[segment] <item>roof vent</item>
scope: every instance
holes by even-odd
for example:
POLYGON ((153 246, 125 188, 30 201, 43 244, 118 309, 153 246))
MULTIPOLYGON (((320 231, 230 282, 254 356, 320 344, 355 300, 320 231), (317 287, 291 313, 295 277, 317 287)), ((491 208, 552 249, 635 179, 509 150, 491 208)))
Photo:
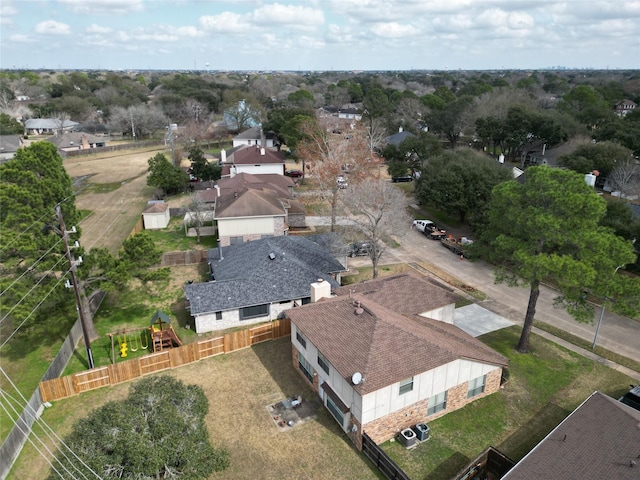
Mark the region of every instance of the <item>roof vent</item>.
POLYGON ((362 307, 358 306, 355 310, 354 314, 358 316, 363 314, 364 313, 364 309, 362 307))
POLYGON ((270 258, 268 259, 274 260, 276 256, 275 255, 273 252, 270 252, 268 256, 270 258))

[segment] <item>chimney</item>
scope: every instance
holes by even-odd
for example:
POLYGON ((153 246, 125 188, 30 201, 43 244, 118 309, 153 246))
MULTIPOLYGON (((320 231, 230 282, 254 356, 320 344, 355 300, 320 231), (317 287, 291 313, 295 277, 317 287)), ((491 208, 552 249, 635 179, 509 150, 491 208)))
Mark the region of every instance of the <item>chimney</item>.
POLYGON ((315 303, 323 298, 327 298, 331 297, 331 286, 329 282, 319 278, 316 282, 311 284, 311 303, 315 303))
POLYGON ((260 155, 263 156, 265 155, 265 149, 264 147, 260 149, 260 155))
POLYGON ((224 149, 222 149, 220 153, 221 157, 221 163, 226 163, 226 150, 224 149))
POLYGON ((403 132, 403 128, 401 125, 398 130, 400 134, 401 133, 403 132))
POLYGON ((215 188, 217 193, 217 197, 215 198, 219 198, 220 196, 220 188, 218 184, 217 184, 213 186, 215 187, 213 188, 215 188))

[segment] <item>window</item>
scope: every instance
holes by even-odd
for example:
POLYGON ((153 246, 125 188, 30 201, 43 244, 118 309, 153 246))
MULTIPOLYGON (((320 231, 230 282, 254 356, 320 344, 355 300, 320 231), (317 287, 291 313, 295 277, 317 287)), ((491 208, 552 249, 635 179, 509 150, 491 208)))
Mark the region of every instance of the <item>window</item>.
POLYGON ((407 379, 400 382, 399 395, 402 395, 413 390, 413 377, 411 377, 407 379))
POLYGON ((303 356, 299 354, 298 357, 298 365, 301 371, 308 380, 312 383, 313 383, 313 369, 310 363, 303 356))
POLYGON ((428 408, 427 415, 432 415, 446 409, 447 393, 446 391, 433 396, 428 400, 428 408))
POLYGON ((218 312, 216 312, 216 320, 222 320, 223 316, 222 318, 222 312, 220 311, 218 312))
POLYGON ((240 309, 240 320, 245 320, 249 319, 268 315, 269 311, 269 304, 264 304, 262 305, 258 305, 249 307, 245 307, 240 309))
POLYGON ((318 364, 326 374, 330 373, 329 363, 326 359, 321 353, 322 352, 318 351, 317 360, 318 364))
POLYGON ((306 340, 302 334, 298 331, 296 331, 296 338, 298 342, 301 345, 306 349, 306 340))
POLYGON ((302 305, 305 305, 311 303, 311 299, 310 297, 306 297, 302 299, 302 305))
POLYGON ((341 426, 344 425, 344 417, 341 411, 340 410, 329 396, 327 396, 327 400, 326 402, 327 408, 338 422, 341 426))
POLYGON ((477 378, 469 381, 468 388, 468 393, 467 398, 471 398, 480 394, 484 392, 485 385, 486 379, 486 375, 477 378))

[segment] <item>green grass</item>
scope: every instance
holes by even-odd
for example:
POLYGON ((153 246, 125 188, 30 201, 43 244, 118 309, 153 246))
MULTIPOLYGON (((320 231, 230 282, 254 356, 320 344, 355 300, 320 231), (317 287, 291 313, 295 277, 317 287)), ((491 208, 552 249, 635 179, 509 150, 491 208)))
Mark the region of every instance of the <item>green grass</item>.
POLYGON ((201 236, 200 243, 197 243, 197 237, 186 237, 184 226, 181 218, 175 217, 171 219, 167 228, 159 230, 147 230, 147 233, 150 235, 158 249, 164 252, 177 251, 187 251, 197 249, 210 249, 217 246, 217 235, 211 236, 201 236))
POLYGON ((409 451, 396 442, 386 442, 382 447, 407 473, 411 478, 448 479, 491 444, 515 461, 520 459, 563 419, 594 391, 598 390, 615 398, 624 393, 633 379, 534 335, 531 339, 531 353, 519 354, 514 349, 520 333, 520 328, 515 326, 485 335, 481 339, 490 346, 509 358, 508 381, 499 392, 478 400, 461 409, 430 422, 431 435, 428 441, 409 451))
MULTIPOLYGON (((567 341, 574 345, 578 346, 591 351, 592 342, 578 337, 544 322, 534 322, 534 326, 551 334, 557 337, 567 341)), ((597 344, 593 352, 601 357, 628 368, 637 372, 640 372, 640 362, 618 354, 602 347, 597 344)))

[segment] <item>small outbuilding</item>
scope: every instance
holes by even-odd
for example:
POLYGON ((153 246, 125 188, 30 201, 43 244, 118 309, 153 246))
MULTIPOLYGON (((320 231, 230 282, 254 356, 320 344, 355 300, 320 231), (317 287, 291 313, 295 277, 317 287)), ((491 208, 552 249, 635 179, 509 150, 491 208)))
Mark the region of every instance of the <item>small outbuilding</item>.
POLYGON ((145 230, 153 230, 165 228, 168 226, 170 219, 170 212, 169 205, 163 202, 150 202, 146 209, 142 213, 145 230))

